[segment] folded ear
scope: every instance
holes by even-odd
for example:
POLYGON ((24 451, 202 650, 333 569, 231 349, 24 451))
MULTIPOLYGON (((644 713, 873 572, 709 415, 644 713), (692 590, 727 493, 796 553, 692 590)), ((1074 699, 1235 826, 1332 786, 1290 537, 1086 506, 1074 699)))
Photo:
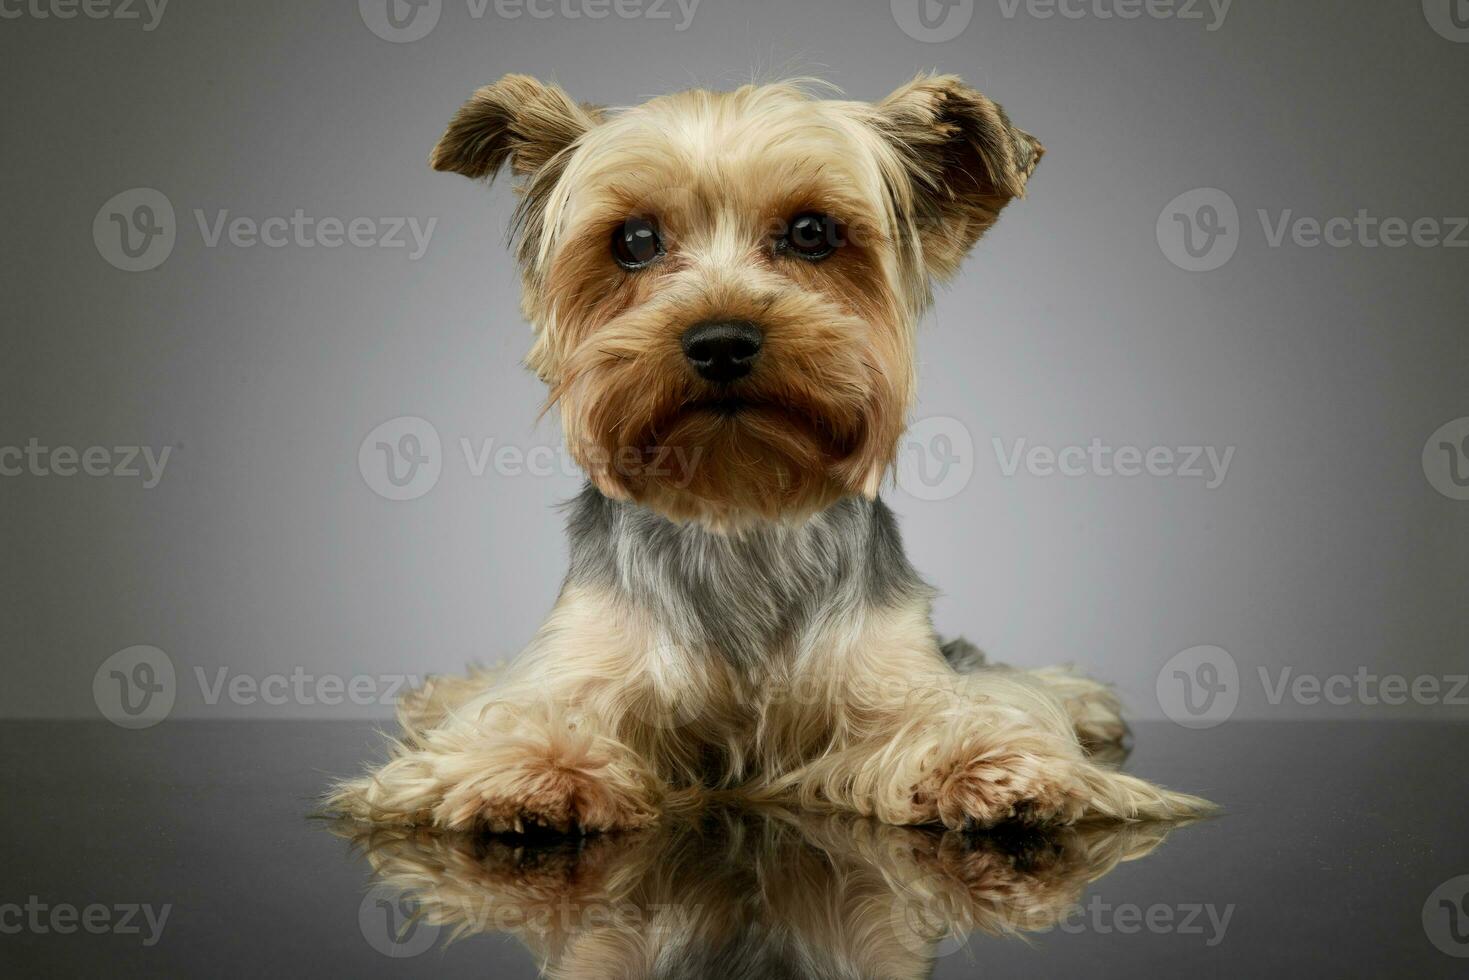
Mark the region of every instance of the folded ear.
POLYGON ((910 204, 912 219, 917 228, 929 274, 940 279, 950 276, 979 237, 995 222, 1001 209, 1012 199, 1024 195, 1026 184, 1045 150, 1035 138, 1013 126, 1001 107, 953 76, 922 75, 874 106, 878 128, 898 150, 911 186, 897 198, 910 204))
POLYGON ((515 175, 532 175, 601 120, 601 108, 577 103, 559 87, 522 75, 508 75, 476 91, 455 115, 431 154, 431 164, 435 170, 456 172, 472 178, 493 178, 508 159, 515 175))

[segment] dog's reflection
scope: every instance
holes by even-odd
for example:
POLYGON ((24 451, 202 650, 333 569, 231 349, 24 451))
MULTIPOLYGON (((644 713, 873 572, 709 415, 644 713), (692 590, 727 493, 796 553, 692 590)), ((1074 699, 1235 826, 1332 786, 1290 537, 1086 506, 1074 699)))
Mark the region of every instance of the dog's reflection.
POLYGON ((568 980, 834 978, 913 978, 929 976, 936 958, 972 932, 1009 936, 1054 927, 1077 905, 1086 886, 1122 862, 1146 855, 1163 841, 1173 824, 1079 825, 1051 831, 1003 830, 981 836, 890 826, 851 816, 713 808, 668 819, 661 827, 633 834, 542 838, 458 835, 421 829, 336 825, 367 856, 379 888, 386 888, 447 941, 482 932, 512 933, 535 955, 545 976, 568 980))

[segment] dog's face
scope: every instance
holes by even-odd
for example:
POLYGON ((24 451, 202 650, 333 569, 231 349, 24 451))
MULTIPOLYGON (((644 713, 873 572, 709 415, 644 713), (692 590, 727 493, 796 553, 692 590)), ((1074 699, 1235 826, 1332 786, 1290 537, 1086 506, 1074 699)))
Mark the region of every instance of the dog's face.
POLYGON ((575 103, 560 89, 523 76, 509 76, 477 92, 455 117, 432 155, 435 168, 489 179, 507 162, 520 178, 519 251, 525 286, 523 305, 538 334, 528 360, 560 405, 568 447, 602 492, 718 528, 808 514, 846 493, 874 494, 894 456, 912 398, 914 326, 930 298, 931 282, 948 276, 1009 200, 1020 194, 1043 150, 1032 137, 1012 127, 998 106, 952 77, 921 77, 877 104, 816 99, 792 84, 749 86, 727 93, 690 90, 615 113, 575 103))

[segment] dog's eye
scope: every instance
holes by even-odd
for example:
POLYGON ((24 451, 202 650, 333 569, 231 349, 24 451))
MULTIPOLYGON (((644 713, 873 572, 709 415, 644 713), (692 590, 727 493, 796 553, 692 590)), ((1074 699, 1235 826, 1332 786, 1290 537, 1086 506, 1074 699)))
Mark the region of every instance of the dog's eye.
POLYGON ((612 238, 612 251, 617 262, 625 269, 634 270, 646 266, 664 253, 662 241, 654 223, 645 218, 629 218, 615 229, 612 238))
POLYGON ((790 223, 789 233, 778 244, 786 246, 793 254, 809 261, 818 261, 831 255, 841 243, 839 222, 827 215, 813 212, 798 214, 790 223))

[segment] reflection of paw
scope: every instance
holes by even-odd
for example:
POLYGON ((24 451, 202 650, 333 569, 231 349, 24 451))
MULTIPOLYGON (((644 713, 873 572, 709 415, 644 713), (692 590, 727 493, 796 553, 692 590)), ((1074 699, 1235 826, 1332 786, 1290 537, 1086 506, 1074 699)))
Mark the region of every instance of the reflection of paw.
POLYGON ((1085 807, 1084 786, 1075 776, 1068 761, 996 750, 986 753, 978 758, 955 764, 936 774, 935 805, 940 822, 951 829, 987 828, 1010 822, 1032 825, 1070 824, 1080 817, 1085 807))
POLYGON ((550 835, 538 836, 479 836, 474 839, 473 850, 482 886, 522 902, 552 904, 557 901, 568 901, 601 888, 611 870, 638 850, 639 837, 616 834, 581 838, 550 835))

